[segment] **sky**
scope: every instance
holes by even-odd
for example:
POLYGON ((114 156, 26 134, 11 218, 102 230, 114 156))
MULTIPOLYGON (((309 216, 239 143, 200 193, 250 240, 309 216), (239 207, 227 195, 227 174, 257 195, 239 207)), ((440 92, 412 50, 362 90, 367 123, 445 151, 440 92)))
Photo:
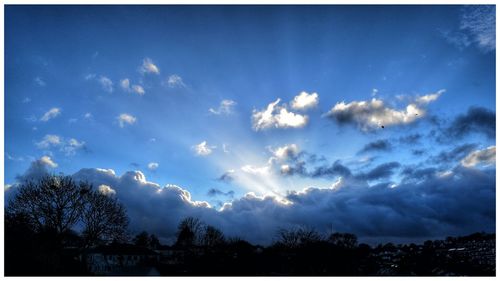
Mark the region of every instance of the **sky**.
POLYGON ((172 241, 177 223, 185 216, 195 216, 222 229, 227 234, 264 244, 271 242, 278 228, 302 227, 356 233, 363 241, 410 241, 495 230, 495 118, 495 6, 93 6, 5 6, 5 197, 7 201, 22 183, 48 173, 70 175, 77 179, 89 181, 123 203, 131 219, 131 230, 156 232, 163 241, 172 241))

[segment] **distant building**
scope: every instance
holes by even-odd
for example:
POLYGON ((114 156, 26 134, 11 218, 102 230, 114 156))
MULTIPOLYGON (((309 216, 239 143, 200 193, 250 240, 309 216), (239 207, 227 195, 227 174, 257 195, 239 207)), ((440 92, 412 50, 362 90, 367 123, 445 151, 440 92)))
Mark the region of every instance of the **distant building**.
POLYGON ((80 259, 86 264, 89 271, 97 275, 119 275, 123 276, 148 275, 159 275, 159 273, 153 265, 158 264, 160 255, 156 252, 146 248, 127 244, 110 244, 112 245, 100 246, 86 250, 81 254, 80 259))

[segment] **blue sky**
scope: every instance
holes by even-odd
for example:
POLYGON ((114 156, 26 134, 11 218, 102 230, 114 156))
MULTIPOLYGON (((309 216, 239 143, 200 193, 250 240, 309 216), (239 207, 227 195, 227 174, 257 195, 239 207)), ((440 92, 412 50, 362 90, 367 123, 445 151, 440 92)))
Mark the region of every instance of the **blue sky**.
MULTIPOLYGON (((5 184, 10 187, 25 178, 38 166, 49 172, 72 175, 84 168, 113 169, 117 178, 129 171, 139 171, 147 180, 160 186, 175 185, 189 192, 191 201, 205 201, 217 210, 225 203, 241 203, 251 191, 256 196, 274 196, 272 200, 293 201, 290 195, 311 187, 328 191, 360 185, 370 187, 381 185, 394 189, 407 183, 411 171, 431 169, 433 177, 475 171, 493 176, 494 196, 495 146, 495 8, 490 6, 127 6, 5 6, 5 184), (350 173, 338 173, 340 165, 350 173)), ((494 229, 494 221, 486 219, 487 230, 494 229)), ((454 228, 433 235, 462 232, 454 228)), ((221 218, 213 218, 215 224, 224 225, 221 218)))

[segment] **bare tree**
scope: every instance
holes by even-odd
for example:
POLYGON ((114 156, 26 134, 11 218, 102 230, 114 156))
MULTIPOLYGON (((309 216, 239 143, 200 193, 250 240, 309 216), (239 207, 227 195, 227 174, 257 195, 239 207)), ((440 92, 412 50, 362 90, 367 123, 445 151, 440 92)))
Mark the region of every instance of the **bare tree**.
POLYGON ((225 239, 223 233, 218 229, 212 226, 209 225, 205 227, 204 232, 202 238, 202 245, 209 248, 219 246, 225 243, 225 239))
POLYGON ((36 182, 31 181, 20 184, 17 195, 9 203, 6 212, 14 216, 22 215, 27 221, 32 230, 39 233, 44 232, 55 233, 54 241, 62 242, 64 235, 71 232, 76 225, 83 226, 83 236, 89 245, 101 239, 117 239, 122 237, 125 233, 128 222, 124 207, 113 198, 104 195, 93 189, 89 183, 83 182, 75 182, 70 176, 59 176, 51 175, 43 178, 36 182))
POLYGON ((348 233, 340 233, 336 232, 336 233, 331 234, 328 239, 328 241, 338 247, 343 248, 352 249, 356 247, 357 247, 358 243, 356 235, 348 233))
POLYGON ((83 236, 88 246, 92 245, 99 241, 123 240, 126 236, 126 231, 129 221, 124 208, 116 199, 110 196, 102 194, 97 191, 94 191, 87 193, 84 207, 82 213, 82 220, 84 227, 83 232, 83 236))
POLYGON ((191 246, 199 244, 203 228, 203 224, 198 218, 188 217, 181 221, 178 227, 177 236, 177 240, 175 245, 184 247, 191 246))
POLYGON ((279 243, 289 249, 293 249, 310 243, 317 242, 321 240, 321 235, 313 229, 302 227, 297 228, 292 230, 282 229, 278 231, 278 243, 279 243))
POLYGON ((9 203, 9 212, 16 214, 24 214, 28 219, 29 223, 35 231, 52 231, 59 235, 71 229, 79 220, 85 204, 85 197, 91 191, 91 187, 87 184, 83 183, 76 184, 71 177, 59 176, 46 176, 38 182, 31 182, 23 183, 20 187, 17 195, 9 203))

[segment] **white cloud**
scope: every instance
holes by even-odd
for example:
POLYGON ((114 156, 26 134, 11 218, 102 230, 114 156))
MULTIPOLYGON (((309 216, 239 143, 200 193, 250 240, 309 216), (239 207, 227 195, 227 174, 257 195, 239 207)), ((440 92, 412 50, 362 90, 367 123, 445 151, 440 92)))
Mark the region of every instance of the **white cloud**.
POLYGON ((46 122, 56 117, 61 114, 61 109, 59 108, 52 108, 44 114, 40 119, 40 121, 46 122))
POLYGON ((120 85, 123 90, 129 91, 130 89, 130 80, 126 78, 127 79, 123 79, 120 81, 120 85))
POLYGON ((22 102, 23 103, 30 103, 32 101, 31 98, 27 97, 23 99, 22 102))
POLYGON ((246 165, 242 167, 241 168, 241 169, 243 172, 255 175, 264 176, 268 176, 271 172, 270 167, 266 165, 267 166, 259 166, 261 167, 250 165, 246 165))
POLYGON ((471 6, 464 6, 460 24, 460 29, 468 31, 473 41, 477 44, 479 48, 485 51, 493 51, 496 47, 496 37, 495 24, 496 20, 495 7, 494 5, 475 5, 471 6))
POLYGON ((274 102, 270 103, 265 110, 258 111, 254 109, 252 116, 252 126, 255 131, 257 131, 274 127, 275 128, 298 128, 302 127, 306 125, 308 121, 308 117, 304 115, 296 114, 287 110, 285 106, 278 106, 278 104, 281 100, 279 98, 274 102))
POLYGON ((112 196, 116 194, 116 191, 109 186, 107 185, 101 184, 100 186, 99 184, 98 191, 102 194, 108 196, 112 196))
POLYGON ((185 85, 182 78, 179 76, 175 74, 168 76, 165 82, 166 85, 171 88, 181 88, 185 87, 185 85))
POLYGON ((139 69, 140 73, 144 74, 146 73, 159 74, 160 72, 159 68, 156 66, 150 58, 146 58, 143 60, 143 64, 142 64, 139 69))
POLYGON ((446 91, 445 89, 441 89, 435 93, 430 94, 417 97, 415 101, 419 104, 425 105, 430 103, 436 100, 446 91))
POLYGON ((65 155, 70 156, 75 155, 77 151, 85 147, 85 141, 79 141, 75 138, 71 138, 67 140, 57 135, 46 134, 43 139, 35 144, 39 149, 49 149, 53 147, 58 147, 60 151, 64 153, 65 155))
POLYGON ((127 78, 120 81, 120 85, 123 90, 130 93, 130 92, 135 93, 142 96, 143 95, 145 94, 145 91, 143 87, 139 85, 132 85, 131 87, 130 80, 127 78))
POLYGON ((306 125, 308 121, 308 117, 304 115, 296 114, 292 112, 290 112, 285 108, 281 108, 279 112, 275 117, 276 122, 277 122, 275 126, 278 128, 287 128, 289 127, 294 128, 298 128, 302 127, 306 125))
POLYGON ((40 77, 35 77, 35 79, 34 80, 37 85, 42 87, 46 86, 46 82, 40 77))
POLYGON ((194 146, 192 148, 195 152, 198 155, 202 156, 206 156, 212 153, 212 149, 216 148, 214 147, 216 146, 209 146, 206 141, 202 141, 201 143, 194 146))
POLYGON ((299 147, 295 144, 289 144, 291 145, 287 145, 280 147, 276 148, 275 150, 271 150, 275 158, 281 161, 285 161, 291 158, 296 158, 300 150, 299 151, 299 147))
POLYGON ((59 165, 53 161, 49 156, 42 156, 38 161, 44 165, 44 166, 52 168, 55 168, 59 165))
POLYGON ((357 125, 362 131, 369 131, 382 126, 402 125, 411 123, 423 117, 426 112, 424 106, 431 102, 435 101, 445 90, 441 90, 436 93, 417 97, 403 109, 396 109, 386 106, 382 100, 373 97, 371 101, 355 101, 348 103, 342 102, 338 103, 327 113, 324 115, 331 118, 340 124, 352 124, 357 125))
POLYGON ((84 76, 85 81, 86 80, 92 80, 96 78, 96 74, 91 73, 84 76))
POLYGON ((94 116, 89 112, 87 113, 85 113, 84 116, 85 119, 90 119, 94 116))
POLYGON ((137 120, 136 117, 135 117, 131 115, 126 113, 122 113, 117 117, 119 124, 119 125, 122 129, 126 124, 130 125, 134 124, 137 120))
POLYGON ((132 91, 137 94, 140 95, 144 95, 145 93, 145 91, 143 87, 139 85, 133 85, 132 87, 132 91))
POLYGON ((148 169, 151 170, 156 170, 159 166, 159 164, 155 162, 152 162, 148 164, 148 169))
POLYGON ((309 94, 308 93, 303 91, 299 95, 295 96, 292 102, 291 103, 291 107, 294 109, 299 110, 303 110, 311 108, 317 106, 319 101, 319 98, 317 93, 313 93, 309 94))
POLYGON ((61 151, 65 153, 68 156, 75 155, 77 150, 84 148, 85 144, 85 142, 83 141, 79 141, 73 138, 70 138, 69 140, 65 142, 65 144, 61 147, 61 151))
POLYGON ((60 137, 56 135, 46 134, 44 137, 41 141, 36 143, 36 146, 40 149, 45 149, 49 148, 53 146, 58 146, 63 143, 60 137))
POLYGON ((103 90, 110 93, 113 92, 113 84, 112 80, 105 76, 100 76, 98 80, 99 84, 100 83, 103 90))
POLYGON ((227 115, 232 113, 233 112, 233 108, 236 104, 236 102, 232 100, 229 100, 226 99, 222 100, 218 108, 219 109, 215 109, 211 108, 209 110, 210 113, 217 115, 223 114, 227 115))
POLYGON ((465 167, 472 167, 480 165, 485 165, 483 166, 495 164, 496 160, 496 146, 491 146, 483 150, 477 150, 472 152, 465 157, 461 162, 461 164, 465 167))

